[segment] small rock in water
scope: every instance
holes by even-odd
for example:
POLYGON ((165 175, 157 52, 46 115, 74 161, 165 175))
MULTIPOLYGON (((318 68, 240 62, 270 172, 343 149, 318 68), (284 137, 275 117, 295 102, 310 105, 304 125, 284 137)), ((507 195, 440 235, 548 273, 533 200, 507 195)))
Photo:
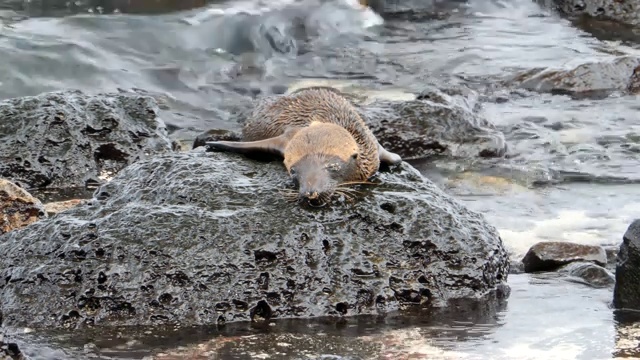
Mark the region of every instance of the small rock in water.
POLYGON ((591 262, 572 262, 560 268, 558 272, 566 273, 571 276, 580 279, 587 284, 594 287, 605 287, 612 286, 615 282, 614 275, 606 269, 591 262))
POLYGON ((602 247, 565 242, 540 242, 531 247, 522 260, 524 267, 524 271, 528 273, 539 271, 552 271, 562 266, 572 262, 581 261, 593 262, 602 266, 606 266, 607 260, 605 251, 602 247))
POLYGON ((72 208, 85 203, 89 200, 83 199, 72 199, 65 201, 53 202, 45 204, 44 207, 48 215, 53 215, 72 208))
POLYGON ((616 284, 614 290, 614 306, 617 308, 623 308, 636 310, 640 310, 640 219, 636 219, 628 228, 624 236, 617 259, 616 274, 616 284))
POLYGON ((15 184, 5 179, 0 179, 0 235, 16 229, 21 228, 46 217, 44 208, 41 202, 26 191, 15 184))

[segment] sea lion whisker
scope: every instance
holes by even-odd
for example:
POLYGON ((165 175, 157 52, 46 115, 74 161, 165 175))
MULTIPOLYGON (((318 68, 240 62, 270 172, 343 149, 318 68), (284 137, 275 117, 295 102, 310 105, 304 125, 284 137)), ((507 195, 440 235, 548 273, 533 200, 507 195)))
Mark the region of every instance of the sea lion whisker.
POLYGON ((343 196, 346 200, 351 201, 353 201, 353 196, 339 189, 336 189, 335 192, 337 194, 343 196))
POLYGON ((377 185, 376 183, 365 181, 347 181, 349 182, 345 182, 338 184, 338 186, 347 185, 377 185))
POLYGON ((358 195, 362 194, 362 192, 354 189, 342 187, 338 187, 334 189, 337 190, 339 190, 343 192, 348 193, 352 195, 358 195))

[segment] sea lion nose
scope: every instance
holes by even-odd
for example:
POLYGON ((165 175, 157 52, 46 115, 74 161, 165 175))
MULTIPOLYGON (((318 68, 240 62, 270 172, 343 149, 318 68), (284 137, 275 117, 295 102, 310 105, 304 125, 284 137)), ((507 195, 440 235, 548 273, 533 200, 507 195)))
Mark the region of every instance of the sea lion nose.
POLYGON ((310 200, 315 200, 319 198, 319 196, 318 192, 314 191, 312 192, 306 192, 305 197, 310 200))

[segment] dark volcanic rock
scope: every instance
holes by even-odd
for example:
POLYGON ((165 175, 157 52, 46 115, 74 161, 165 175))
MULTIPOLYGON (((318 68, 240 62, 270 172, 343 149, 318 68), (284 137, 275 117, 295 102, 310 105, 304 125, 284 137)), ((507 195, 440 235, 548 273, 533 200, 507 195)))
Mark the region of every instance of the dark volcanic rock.
POLYGON ((16 229, 21 228, 46 217, 44 206, 40 201, 23 189, 5 179, 0 179, 0 235, 16 229))
POLYGON ((507 147, 503 133, 496 129, 492 123, 476 114, 469 107, 458 104, 453 97, 439 90, 434 89, 422 92, 416 100, 404 101, 377 100, 371 104, 360 106, 361 114, 379 141, 386 149, 402 156, 403 160, 421 158, 436 154, 460 158, 477 157, 501 157, 506 153, 507 147))
POLYGON ((197 136, 193 144, 192 148, 200 147, 201 146, 205 146, 206 142, 213 141, 241 141, 241 133, 220 129, 211 129, 197 136))
POLYGON ((556 93, 574 95, 591 95, 602 96, 614 91, 618 91, 634 93, 640 91, 640 58, 631 56, 621 56, 610 61, 594 62, 586 63, 569 70, 546 68, 536 68, 520 73, 508 81, 527 90, 549 93, 556 93))
POLYGON ((366 3, 376 12, 385 18, 404 18, 413 20, 417 20, 431 18, 440 18, 445 17, 454 11, 460 9, 468 1, 464 0, 366 0, 366 3))
POLYGON ((159 110, 154 98, 132 94, 110 94, 86 95, 79 91, 63 91, 42 94, 37 96, 11 99, 0 102, 0 157, 0 176, 11 180, 26 188, 37 187, 77 187, 102 183, 104 179, 110 177, 135 160, 151 155, 171 151, 172 145, 167 135, 164 123, 157 115, 159 110))
POLYGON ((596 287, 604 287, 613 286, 615 282, 614 275, 608 270, 591 262, 572 262, 562 267, 557 271, 568 274, 570 276, 574 277, 591 286, 596 287))
POLYGON ((563 242, 541 242, 532 246, 522 260, 525 272, 548 271, 552 271, 563 265, 573 262, 580 261, 592 262, 605 267, 607 259, 605 251, 602 247, 563 242))
POLYGON ((616 272, 616 284, 614 290, 614 306, 617 308, 623 308, 636 310, 640 310, 640 219, 633 222, 628 228, 624 235, 622 244, 620 246, 620 250, 618 254, 616 272))
POLYGON ((94 200, 48 219, 0 237, 0 306, 3 310, 5 326, 24 324, 33 327, 73 327, 84 323, 114 325, 203 324, 260 319, 384 313, 410 306, 429 308, 447 305, 447 300, 482 297, 504 287, 508 272, 508 255, 495 228, 488 224, 483 216, 467 209, 403 162, 396 173, 380 173, 379 184, 363 190, 358 202, 311 210, 288 202, 278 191, 291 186, 281 162, 258 162, 235 154, 194 152, 165 154, 134 163, 96 191, 94 200))
POLYGON ((611 20, 630 25, 640 25, 640 3, 636 0, 537 0, 537 2, 550 6, 558 10, 562 13, 569 16, 579 16, 584 15, 599 19, 611 20))
MULTIPOLYGON (((401 101, 377 99, 372 102, 365 102, 358 100, 356 95, 346 93, 342 94, 352 102, 379 141, 386 149, 402 156, 403 160, 424 158, 435 155, 463 158, 476 157, 501 157, 507 152, 507 146, 503 133, 496 129, 492 123, 475 113, 473 107, 464 95, 452 95, 434 88, 422 92, 415 100, 401 101)), ((205 141, 224 140, 238 140, 242 134, 225 130, 214 129, 199 135, 194 144, 194 148, 203 145, 205 141)), ((237 116, 239 124, 252 121, 251 107, 237 116)), ((270 96, 257 99, 258 102, 271 101, 277 96, 270 96)))

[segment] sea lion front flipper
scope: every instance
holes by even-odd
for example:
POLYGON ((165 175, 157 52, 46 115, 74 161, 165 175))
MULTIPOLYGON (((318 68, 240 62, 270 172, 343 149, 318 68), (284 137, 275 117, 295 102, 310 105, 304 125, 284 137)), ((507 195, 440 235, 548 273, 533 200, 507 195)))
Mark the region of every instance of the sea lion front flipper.
POLYGON ((266 139, 246 142, 222 141, 212 141, 204 143, 211 148, 226 151, 234 152, 243 154, 259 152, 276 154, 277 155, 284 156, 284 151, 292 136, 297 132, 296 129, 291 129, 278 136, 266 139))
POLYGON ((396 165, 402 162, 402 158, 397 154, 387 151, 383 146, 378 143, 378 150, 379 158, 380 162, 385 163, 389 165, 396 165))
POLYGON ((212 148, 220 150, 244 154, 249 153, 259 152, 272 153, 277 155, 284 156, 284 149, 286 145, 285 141, 279 137, 276 137, 257 141, 247 142, 218 141, 206 142, 206 145, 212 148))

